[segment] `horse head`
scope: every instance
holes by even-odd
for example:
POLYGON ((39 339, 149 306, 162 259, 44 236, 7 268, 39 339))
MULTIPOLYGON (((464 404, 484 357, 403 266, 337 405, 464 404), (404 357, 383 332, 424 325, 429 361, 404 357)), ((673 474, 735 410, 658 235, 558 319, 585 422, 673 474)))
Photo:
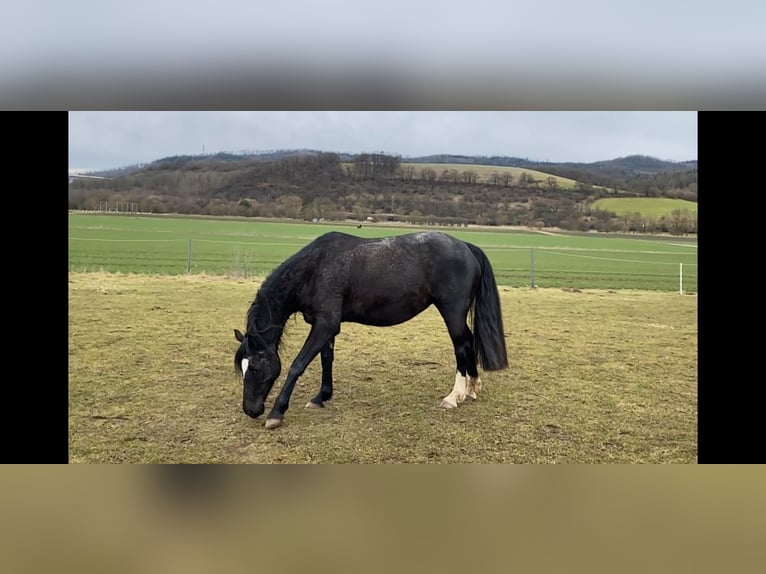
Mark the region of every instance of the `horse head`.
POLYGON ((270 348, 266 345, 256 336, 251 334, 243 335, 239 330, 235 329, 235 336, 240 345, 235 355, 235 368, 237 372, 243 379, 243 409, 246 414, 253 418, 260 416, 265 410, 265 401, 281 371, 281 363, 275 349, 270 348))

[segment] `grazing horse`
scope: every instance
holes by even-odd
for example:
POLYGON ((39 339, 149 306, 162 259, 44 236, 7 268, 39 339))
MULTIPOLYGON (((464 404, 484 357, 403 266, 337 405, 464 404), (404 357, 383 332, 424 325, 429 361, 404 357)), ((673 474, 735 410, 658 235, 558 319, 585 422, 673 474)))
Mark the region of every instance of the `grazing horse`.
POLYGON ((286 380, 265 423, 266 428, 274 428, 282 424, 295 383, 318 353, 321 357, 322 379, 319 392, 306 406, 320 407, 332 397, 332 366, 334 355, 334 341, 342 322, 354 322, 374 326, 390 326, 408 321, 433 304, 443 317, 454 347, 457 365, 453 390, 440 402, 443 408, 454 408, 468 397, 475 399, 481 387, 476 362, 487 372, 508 367, 499 295, 490 262, 479 247, 440 232, 424 232, 377 239, 366 239, 338 232, 330 232, 319 237, 282 263, 264 281, 247 313, 247 326, 244 334, 235 328, 235 336, 240 345, 235 354, 235 369, 243 380, 243 410, 254 419, 265 411, 265 401, 281 371, 279 346, 286 322, 293 313, 300 312, 311 327, 308 337, 289 369, 286 380), (473 334, 467 323, 467 315, 472 308, 473 334))

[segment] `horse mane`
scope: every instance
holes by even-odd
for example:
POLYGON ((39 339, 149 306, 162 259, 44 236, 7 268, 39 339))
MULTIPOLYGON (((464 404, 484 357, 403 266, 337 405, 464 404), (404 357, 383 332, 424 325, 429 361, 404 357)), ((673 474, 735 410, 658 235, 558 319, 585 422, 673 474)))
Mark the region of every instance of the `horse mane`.
POLYGON ((277 353, 285 328, 286 322, 281 324, 277 321, 275 321, 269 296, 262 294, 262 287, 256 296, 247 313, 246 326, 246 334, 248 339, 252 338, 259 348, 266 348, 270 342, 275 345, 277 353), (264 307, 267 320, 265 326, 257 327, 257 319, 262 315, 264 307), (268 336, 274 331, 278 332, 276 341, 271 341, 272 337, 268 336))
POLYGON ((316 261, 319 251, 315 241, 300 250, 282 263, 268 275, 259 289, 247 313, 246 320, 246 343, 243 350, 249 352, 274 346, 277 355, 287 321, 297 310, 297 302, 296 293, 305 283, 316 267, 316 261))

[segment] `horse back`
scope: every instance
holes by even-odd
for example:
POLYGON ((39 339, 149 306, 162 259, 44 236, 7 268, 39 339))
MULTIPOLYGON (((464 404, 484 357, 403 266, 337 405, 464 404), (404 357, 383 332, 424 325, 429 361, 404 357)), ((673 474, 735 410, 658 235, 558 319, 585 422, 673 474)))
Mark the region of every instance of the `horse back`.
POLYGON ((333 231, 318 238, 316 243, 317 257, 313 267, 314 280, 307 287, 312 308, 341 305, 343 319, 375 325, 395 324, 415 316, 433 303, 442 303, 460 300, 460 306, 467 305, 476 292, 480 270, 478 262, 465 243, 451 236, 437 232, 416 233, 377 239, 365 239, 333 231))

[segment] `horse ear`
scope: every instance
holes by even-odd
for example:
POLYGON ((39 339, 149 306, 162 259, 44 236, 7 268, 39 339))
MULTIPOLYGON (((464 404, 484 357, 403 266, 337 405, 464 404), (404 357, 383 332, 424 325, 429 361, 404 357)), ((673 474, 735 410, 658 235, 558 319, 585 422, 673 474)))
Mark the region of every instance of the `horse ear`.
POLYGON ((244 336, 238 329, 234 329, 235 336, 236 338, 240 343, 244 341, 244 336))

